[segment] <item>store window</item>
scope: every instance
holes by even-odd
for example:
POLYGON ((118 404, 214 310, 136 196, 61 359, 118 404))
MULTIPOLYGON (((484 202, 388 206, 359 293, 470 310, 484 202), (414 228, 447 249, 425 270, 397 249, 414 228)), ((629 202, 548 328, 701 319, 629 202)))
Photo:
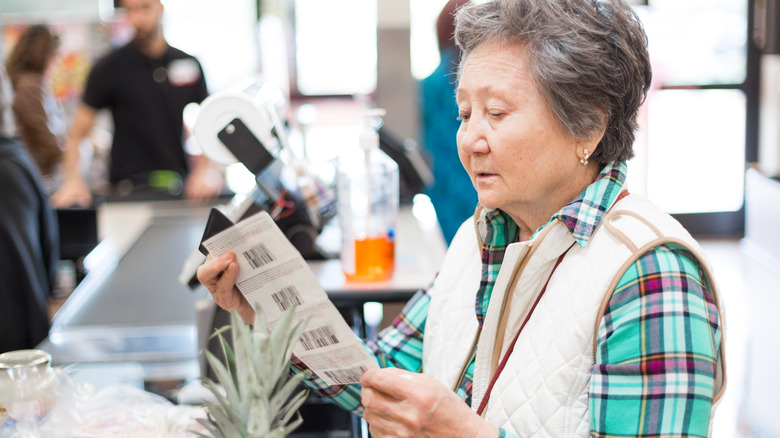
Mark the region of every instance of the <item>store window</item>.
POLYGON ((648 103, 647 144, 647 194, 659 207, 668 212, 684 214, 729 211, 737 211, 742 208, 745 148, 745 119, 746 101, 744 93, 739 90, 659 90, 650 97, 648 103))
POLYGON ((306 96, 369 94, 375 92, 377 81, 377 8, 376 1, 357 0, 294 0, 295 56, 295 86, 298 93, 306 96))
POLYGON ((163 23, 166 38, 171 45, 197 57, 202 65, 211 92, 223 90, 256 74, 258 69, 258 45, 256 31, 258 13, 256 0, 164 0, 165 9, 163 23))
POLYGON ((757 78, 752 78, 748 53, 748 0, 649 0, 646 5, 636 7, 648 34, 653 71, 653 86, 640 116, 641 128, 636 147, 637 155, 629 164, 629 188, 644 193, 656 204, 679 219, 695 234, 740 234, 743 224, 744 174, 746 158, 750 139, 755 138, 747 115, 753 102, 748 90, 757 78))
POLYGON ((431 74, 439 64, 440 58, 436 30, 437 19, 448 0, 410 0, 410 47, 412 75, 416 79, 420 80, 431 74))

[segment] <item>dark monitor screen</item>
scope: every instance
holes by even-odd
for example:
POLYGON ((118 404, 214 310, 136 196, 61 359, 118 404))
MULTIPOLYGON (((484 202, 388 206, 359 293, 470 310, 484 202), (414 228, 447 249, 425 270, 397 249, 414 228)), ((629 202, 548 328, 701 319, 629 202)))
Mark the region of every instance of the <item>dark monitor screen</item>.
POLYGON ((88 254, 98 244, 97 214, 95 208, 61 208, 55 210, 59 224, 60 246, 60 258, 64 260, 67 259, 75 260, 88 254))

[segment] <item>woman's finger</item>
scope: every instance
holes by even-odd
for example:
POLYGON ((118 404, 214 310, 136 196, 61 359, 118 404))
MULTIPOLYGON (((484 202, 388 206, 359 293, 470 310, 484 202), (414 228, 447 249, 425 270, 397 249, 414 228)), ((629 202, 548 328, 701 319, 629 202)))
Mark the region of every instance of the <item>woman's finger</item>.
POLYGON ((255 312, 244 296, 237 288, 235 284, 239 273, 239 265, 233 252, 229 252, 217 257, 207 257, 207 261, 203 265, 198 268, 197 273, 198 280, 205 286, 210 293, 214 302, 223 309, 230 310, 234 309, 238 311, 243 320, 249 323, 254 323, 255 312))
POLYGON ((235 256, 231 253, 227 253, 215 258, 209 257, 205 263, 198 268, 197 273, 198 280, 207 288, 215 302, 224 308, 231 303, 235 299, 231 296, 234 294, 233 289, 238 272, 238 267, 235 261, 235 256))
POLYGON ((368 370, 364 373, 361 379, 361 384, 372 388, 388 397, 398 400, 408 399, 410 395, 414 395, 419 384, 415 383, 415 379, 419 378, 419 374, 396 368, 385 368, 368 370))
POLYGON ((235 261, 235 256, 231 251, 218 257, 208 257, 206 262, 197 268, 197 277, 199 281, 211 291, 229 265, 231 263, 235 261))

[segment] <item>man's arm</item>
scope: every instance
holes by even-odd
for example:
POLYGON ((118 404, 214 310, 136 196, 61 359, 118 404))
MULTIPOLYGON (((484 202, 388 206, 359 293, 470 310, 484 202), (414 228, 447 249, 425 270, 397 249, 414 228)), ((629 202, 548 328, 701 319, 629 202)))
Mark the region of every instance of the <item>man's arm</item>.
POLYGON ((68 207, 75 204, 84 207, 89 206, 92 200, 92 196, 81 172, 79 160, 79 146, 82 140, 88 135, 94 124, 97 114, 97 110, 82 102, 76 110, 71 131, 65 144, 63 160, 65 175, 65 180, 62 187, 50 197, 50 203, 55 207, 68 207))
MULTIPOLYGON (((184 191, 184 196, 187 200, 198 203, 214 198, 219 195, 224 187, 225 183, 223 174, 224 170, 221 166, 208 159, 205 155, 201 154, 197 155, 189 155, 190 172, 185 182, 184 191)), ((192 85, 193 91, 191 97, 191 102, 196 103, 200 103, 209 96, 205 76, 201 64, 196 58, 191 58, 196 62, 199 72, 199 77, 196 83, 192 85)), ((184 124, 185 134, 185 142, 192 140, 192 133, 186 123, 184 124)))
POLYGON ((184 193, 185 199, 196 202, 206 201, 219 195, 224 185, 224 181, 221 167, 212 162, 204 155, 189 155, 191 170, 185 182, 184 193))

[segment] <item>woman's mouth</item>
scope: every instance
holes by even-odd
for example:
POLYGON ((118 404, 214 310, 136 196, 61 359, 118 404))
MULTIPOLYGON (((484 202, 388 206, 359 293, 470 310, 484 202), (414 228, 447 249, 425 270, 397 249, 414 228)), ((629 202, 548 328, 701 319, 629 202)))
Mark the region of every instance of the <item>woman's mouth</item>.
POLYGON ((493 178, 497 176, 497 174, 486 172, 479 172, 475 174, 476 178, 476 182, 481 183, 486 183, 493 179, 493 178))

